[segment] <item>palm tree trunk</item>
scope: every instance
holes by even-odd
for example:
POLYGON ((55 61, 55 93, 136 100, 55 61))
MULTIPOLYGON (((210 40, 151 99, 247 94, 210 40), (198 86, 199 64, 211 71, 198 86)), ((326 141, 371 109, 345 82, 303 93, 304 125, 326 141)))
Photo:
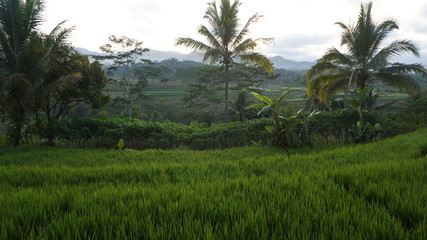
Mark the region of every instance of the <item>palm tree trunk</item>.
MULTIPOLYGON (((368 79, 367 75, 366 77, 362 77, 358 84, 359 90, 359 95, 362 92, 365 87, 366 83, 366 82, 368 79)), ((365 102, 361 102, 359 108, 360 121, 363 123, 363 113, 365 105, 365 102)))
POLYGON ((228 77, 229 67, 228 65, 225 65, 225 123, 229 123, 229 115, 228 111, 229 105, 229 94, 228 96, 229 81, 228 77))
MULTIPOLYGON (((45 144, 49 146, 55 146, 55 142, 54 141, 55 137, 53 133, 50 131, 48 131, 48 133, 47 140, 45 144)), ((51 115, 50 111, 47 111, 46 116, 47 114, 47 127, 50 127, 53 121, 53 117, 51 115)))
POLYGON ((19 146, 21 138, 21 134, 22 126, 20 123, 15 123, 14 129, 13 130, 11 142, 12 146, 15 146, 13 147, 19 146))
POLYGON ((18 146, 19 146, 22 136, 21 132, 24 125, 25 115, 24 111, 21 109, 15 113, 13 114, 12 119, 14 123, 13 124, 10 134, 10 144, 15 147, 18 146))
POLYGON ((131 104, 130 99, 128 99, 129 103, 128 101, 128 111, 129 119, 132 119, 132 102, 131 104))

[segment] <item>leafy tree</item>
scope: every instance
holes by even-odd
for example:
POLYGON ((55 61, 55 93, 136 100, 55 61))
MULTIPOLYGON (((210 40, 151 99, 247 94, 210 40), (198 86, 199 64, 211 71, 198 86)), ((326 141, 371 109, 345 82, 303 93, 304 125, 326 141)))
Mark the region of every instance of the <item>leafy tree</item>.
MULTIPOLYGON (((199 68, 196 84, 190 84, 190 88, 183 100, 190 105, 190 107, 199 111, 214 111, 224 100, 223 96, 224 88, 224 76, 226 73, 222 70, 220 66, 207 66, 199 68)), ((275 79, 277 75, 267 72, 263 67, 250 66, 242 64, 237 64, 226 74, 230 77, 229 84, 229 88, 236 97, 236 101, 232 102, 230 112, 238 113, 238 120, 242 119, 247 111, 243 108, 242 103, 246 106, 249 105, 247 97, 244 92, 260 86, 261 84, 275 79)))
POLYGON ((148 63, 151 61, 144 59, 137 59, 150 50, 142 47, 142 42, 125 36, 117 37, 115 35, 111 35, 108 40, 108 43, 100 47, 101 51, 107 54, 103 56, 93 56, 95 59, 103 61, 111 65, 108 69, 109 72, 118 71, 120 76, 116 79, 112 79, 124 96, 115 100, 120 101, 125 103, 127 107, 128 117, 132 119, 132 113, 135 101, 145 95, 142 94, 142 90, 146 85, 145 76, 142 72, 135 68, 135 64, 139 61, 148 63))
POLYGON ((329 49, 308 72, 306 76, 308 83, 308 96, 316 96, 322 101, 328 100, 333 93, 346 88, 353 84, 357 86, 358 91, 361 92, 369 82, 380 81, 387 85, 397 88, 402 91, 412 94, 419 92, 419 87, 414 78, 414 73, 426 76, 427 71, 421 64, 414 64, 390 63, 391 58, 406 53, 410 53, 416 56, 420 56, 418 50, 413 43, 407 40, 397 40, 386 46, 382 47, 383 42, 392 31, 398 29, 398 26, 394 19, 388 19, 378 23, 373 20, 371 14, 372 6, 372 2, 361 5, 360 12, 357 23, 353 25, 347 25, 341 22, 335 23, 343 29, 341 40, 341 45, 347 47, 348 53, 343 53, 335 48, 329 49))
POLYGON ((250 107, 252 103, 251 98, 250 100, 248 91, 244 90, 239 92, 236 100, 231 103, 231 109, 238 117, 238 119, 241 123, 245 118, 248 119, 252 117, 252 116, 256 115, 250 107))
POLYGON ((44 80, 47 74, 54 69, 56 60, 61 57, 62 53, 67 46, 66 41, 73 28, 62 28, 63 22, 59 24, 47 35, 40 34, 36 29, 42 21, 41 12, 43 9, 43 1, 39 0, 29 0, 25 1, 17 0, 0 0, 0 65, 2 69, 0 79, 0 93, 1 111, 6 114, 7 118, 11 123, 8 127, 8 134, 10 143, 15 146, 19 145, 27 113, 36 110, 40 105, 40 101, 48 98, 59 91, 72 85, 77 80, 77 76, 59 78, 47 84, 44 80))
MULTIPOLYGON (((58 81, 57 79, 75 77, 77 77, 77 80, 72 86, 58 90, 43 101, 38 101, 39 104, 43 104, 39 108, 45 118, 42 118, 38 111, 35 112, 36 118, 36 129, 42 129, 48 127, 55 120, 63 118, 70 114, 73 109, 78 105, 84 103, 89 104, 93 109, 98 109, 104 105, 109 101, 109 96, 104 94, 103 91, 107 84, 107 79, 101 65, 97 62, 90 63, 87 56, 83 56, 76 52, 74 49, 70 48, 66 55, 58 60, 57 64, 61 66, 56 68, 44 78, 47 83, 58 81)), ((53 135, 46 136, 48 145, 54 145, 53 135)))
POLYGON ((260 19, 261 15, 254 14, 246 23, 240 31, 238 30, 239 22, 238 13, 240 4, 239 0, 235 0, 232 4, 229 0, 221 0, 219 7, 215 1, 208 4, 204 17, 209 22, 211 29, 203 25, 199 26, 198 33, 206 38, 207 43, 189 38, 179 38, 175 44, 182 45, 192 49, 197 52, 203 54, 203 61, 207 62, 219 64, 224 72, 225 108, 225 122, 229 122, 229 80, 230 82, 229 70, 233 65, 235 60, 260 65, 270 72, 272 71, 272 65, 268 58, 258 52, 255 52, 260 43, 267 43, 272 41, 272 38, 262 38, 256 39, 246 38, 249 33, 249 27, 260 19))
POLYGON ((45 113, 48 121, 66 116, 74 106, 84 102, 89 104, 94 108, 98 108, 105 104, 109 100, 109 96, 102 93, 102 90, 107 86, 107 80, 101 66, 98 62, 90 63, 87 56, 80 55, 73 48, 69 47, 55 63, 56 67, 44 77, 45 86, 60 79, 74 77, 76 80, 71 87, 60 89, 53 94, 51 94, 44 99, 37 101, 41 105, 40 109, 45 113))

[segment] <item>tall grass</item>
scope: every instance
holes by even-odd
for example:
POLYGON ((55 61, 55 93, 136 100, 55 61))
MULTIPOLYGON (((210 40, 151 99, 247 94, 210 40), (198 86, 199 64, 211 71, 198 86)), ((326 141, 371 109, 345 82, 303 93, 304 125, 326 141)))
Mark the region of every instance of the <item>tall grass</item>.
POLYGON ((280 149, 265 147, 251 147, 231 149, 220 151, 165 151, 161 150, 127 151, 67 149, 25 146, 20 148, 0 147, 0 239, 368 239, 427 239, 427 158, 423 149, 427 147, 427 128, 414 133, 374 143, 310 153, 293 153, 290 158, 280 149))

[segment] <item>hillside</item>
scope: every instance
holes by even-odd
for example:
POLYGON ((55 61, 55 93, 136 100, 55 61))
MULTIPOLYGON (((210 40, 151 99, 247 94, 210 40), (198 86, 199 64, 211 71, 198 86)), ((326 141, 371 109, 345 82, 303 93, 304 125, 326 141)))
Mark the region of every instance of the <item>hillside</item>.
POLYGON ((288 158, 283 150, 262 146, 213 151, 154 150, 142 151, 82 150, 26 146, 18 148, 0 146, 0 223, 0 239, 237 239, 427 239, 427 128, 414 133, 378 142, 317 152, 304 152, 294 153, 288 158))
MULTIPOLYGON (((172 58, 174 58, 180 61, 189 61, 202 62, 202 57, 198 54, 193 52, 188 54, 183 54, 178 52, 170 51, 161 51, 149 49, 151 50, 145 55, 142 57, 154 61, 160 61, 172 58)), ((273 64, 275 68, 281 69, 298 70, 308 70, 316 63, 312 62, 302 61, 302 62, 286 59, 281 56, 277 56, 269 58, 273 64)), ((84 55, 101 55, 102 53, 97 52, 88 50, 83 48, 75 48, 78 52, 84 55)))

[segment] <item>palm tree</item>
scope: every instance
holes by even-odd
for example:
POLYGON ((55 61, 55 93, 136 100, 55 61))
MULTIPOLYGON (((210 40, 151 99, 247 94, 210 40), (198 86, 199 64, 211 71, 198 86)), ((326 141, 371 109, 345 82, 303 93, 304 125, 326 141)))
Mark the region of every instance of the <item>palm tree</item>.
POLYGON ((54 82, 46 83, 45 78, 46 74, 53 69, 54 64, 67 46, 65 41, 72 29, 62 28, 63 21, 48 35, 43 35, 38 32, 37 29, 41 22, 41 13, 44 5, 41 0, 0 0, 0 64, 1 68, 0 81, 0 111, 6 114, 11 123, 9 127, 8 135, 10 143, 14 146, 19 145, 21 138, 21 133, 26 117, 26 113, 33 111, 41 105, 42 101, 50 97, 53 92, 62 89, 71 84, 74 80, 59 78, 54 82))
POLYGON ((322 101, 328 100, 332 94, 344 89, 353 84, 357 86, 359 93, 364 89, 366 84, 375 81, 380 81, 386 85, 394 87, 406 93, 413 94, 419 91, 419 87, 415 80, 410 74, 427 74, 427 70, 421 64, 414 64, 390 63, 390 58, 405 53, 410 53, 419 57, 419 52, 414 44, 407 40, 397 40, 382 48, 382 43, 391 31, 398 29, 398 25, 394 19, 390 19, 377 23, 371 17, 372 2, 365 5, 362 3, 357 23, 354 25, 347 25, 341 22, 336 23, 343 30, 341 38, 341 46, 347 47, 348 53, 343 53, 335 48, 331 48, 317 62, 308 72, 306 76, 308 84, 308 95, 317 97, 322 101))
POLYGON ((180 38, 176 41, 176 45, 182 45, 192 49, 197 52, 203 54, 203 61, 212 64, 220 64, 225 72, 224 80, 225 86, 225 122, 229 121, 228 109, 229 105, 229 77, 228 73, 235 60, 239 60, 243 62, 260 65, 270 72, 272 71, 272 65, 268 58, 256 51, 260 43, 265 43, 272 42, 273 38, 260 38, 256 39, 246 38, 249 33, 249 27, 254 23, 258 21, 262 16, 257 14, 251 16, 241 30, 238 29, 239 25, 238 10, 241 3, 237 0, 232 3, 228 0, 221 0, 221 4, 218 6, 215 1, 208 4, 208 8, 205 12, 204 18, 208 20, 211 30, 202 24, 199 28, 198 33, 206 38, 207 43, 189 38, 180 38))

